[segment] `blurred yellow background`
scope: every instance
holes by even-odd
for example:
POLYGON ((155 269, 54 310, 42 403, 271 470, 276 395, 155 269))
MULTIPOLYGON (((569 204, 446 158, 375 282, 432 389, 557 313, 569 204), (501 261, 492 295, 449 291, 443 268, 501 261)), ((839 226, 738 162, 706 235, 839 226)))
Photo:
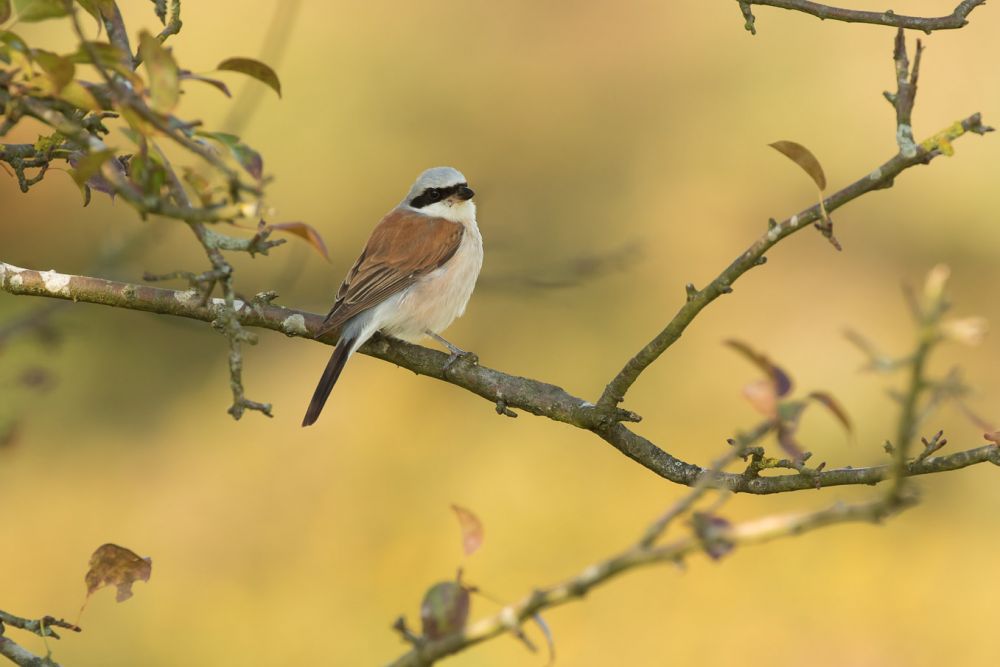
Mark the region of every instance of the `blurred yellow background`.
MULTIPOLYGON (((758 36, 746 34, 736 2, 426 2, 304 2, 279 65, 285 98, 266 94, 243 138, 263 154, 276 221, 303 220, 319 228, 331 249, 331 265, 295 239, 266 258, 235 257, 238 289, 246 295, 275 287, 283 304, 322 312, 373 225, 425 167, 448 163, 462 169, 475 189, 487 255, 481 288, 447 337, 492 367, 556 383, 590 399, 681 305, 688 280, 702 286, 761 233, 769 216, 784 218, 816 201, 809 179, 765 144, 782 138, 802 142, 821 159, 834 190, 862 176, 896 152, 894 115, 880 93, 893 87, 892 31, 757 7, 758 36), (634 246, 642 248, 626 268, 564 290, 529 288, 524 277, 563 278, 574 260, 634 246)), ((467 579, 506 601, 566 577, 633 541, 652 518, 683 493, 587 433, 528 415, 506 420, 476 396, 366 357, 352 360, 317 427, 298 426, 330 348, 265 332, 245 360, 248 397, 275 403, 275 418, 230 419, 224 339, 200 323, 79 304, 57 316, 64 343, 54 350, 25 341, 0 351, 4 403, 15 406, 14 376, 38 362, 57 372, 58 386, 29 407, 17 445, 0 451, 0 491, 5 539, 0 558, 0 608, 26 616, 76 615, 91 550, 110 540, 153 558, 153 578, 122 606, 99 592, 81 620, 86 632, 52 644, 63 665, 365 665, 386 663, 406 648, 389 626, 401 612, 416 626, 422 592, 463 563, 452 501, 474 510, 485 524, 484 548, 465 562, 467 579)), ((1000 609, 996 578, 1000 486, 997 468, 981 466, 919 481, 926 502, 882 527, 844 526, 734 553, 718 563, 694 558, 684 572, 665 566, 630 573, 579 602, 547 612, 561 665, 991 665, 1000 662, 1000 647, 989 631, 1000 609)), ((956 156, 905 172, 892 190, 872 194, 834 214, 842 254, 811 230, 789 239, 699 318, 680 342, 640 379, 625 405, 646 417, 636 430, 685 460, 705 464, 722 452, 726 438, 757 421, 739 389, 756 371, 720 342, 734 336, 762 350, 790 370, 801 390, 826 389, 841 399, 858 427, 853 445, 821 410, 806 414, 801 442, 830 466, 883 462, 882 442, 894 432, 896 411, 884 390, 901 379, 858 373, 863 360, 840 333, 853 326, 892 351, 905 351, 913 333, 899 289, 942 261, 952 266, 955 313, 1000 320, 998 137, 960 139, 956 156)), ((110 276, 137 281, 143 272, 206 268, 200 249, 181 224, 138 217, 99 194, 87 210, 66 174, 53 172, 27 197, 0 175, 0 260, 32 268, 85 272, 106 245, 141 235, 147 242, 110 276)), ((998 8, 976 9, 966 29, 928 35, 914 120, 918 140, 975 111, 1000 124, 998 8)), ((228 55, 257 55, 280 2, 185 2, 184 30, 169 42, 182 66, 207 71, 228 55)), ((931 365, 938 374, 959 363, 977 392, 969 403, 990 420, 1000 421, 1000 336, 976 348, 946 347, 931 365)), ((733 520, 871 496, 874 489, 836 488, 771 497, 736 497, 723 512, 733 520)), ((501 638, 448 660, 456 666, 543 665, 514 639, 501 638)), ((213 89, 190 83, 179 113, 217 130, 230 105, 213 89)), ((923 429, 944 428, 954 450, 981 445, 981 431, 949 407, 923 429)), ((70 33, 64 22, 17 27, 30 45, 69 49, 70 33)), ((149 2, 122 2, 131 30, 158 29, 149 2)), ((1 295, 0 322, 41 304, 1 295)), ((906 2, 906 12, 938 16, 953 2, 906 2)), ((25 122, 6 141, 33 141, 38 127, 25 122)), ((476 598, 472 616, 491 614, 497 606, 476 598)), ((42 652, 41 642, 11 629, 26 646, 42 652)))

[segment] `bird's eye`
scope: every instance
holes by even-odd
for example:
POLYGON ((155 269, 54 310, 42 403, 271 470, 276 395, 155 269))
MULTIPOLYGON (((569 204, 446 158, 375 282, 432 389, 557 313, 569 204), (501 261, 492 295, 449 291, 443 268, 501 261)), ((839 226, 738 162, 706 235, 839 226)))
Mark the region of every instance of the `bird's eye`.
POLYGON ((428 198, 433 202, 438 201, 441 197, 439 190, 435 189, 428 189, 427 194, 428 198))

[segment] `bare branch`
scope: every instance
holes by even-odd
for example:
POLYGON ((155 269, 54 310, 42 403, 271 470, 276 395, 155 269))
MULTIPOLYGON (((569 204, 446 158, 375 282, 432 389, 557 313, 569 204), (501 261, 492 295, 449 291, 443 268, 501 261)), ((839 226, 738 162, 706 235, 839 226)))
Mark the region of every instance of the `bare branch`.
MULTIPOLYGON (((665 351, 678 340, 687 327, 703 309, 721 295, 730 293, 736 280, 748 271, 764 262, 766 252, 781 240, 822 219, 821 206, 816 204, 772 226, 710 283, 702 289, 687 288, 687 301, 661 332, 631 359, 607 386, 598 403, 599 407, 610 408, 621 403, 626 393, 643 372, 665 351)), ((939 134, 917 146, 913 155, 898 154, 871 172, 824 200, 825 211, 831 212, 871 191, 891 187, 896 177, 905 170, 919 164, 925 164, 946 151, 942 143, 968 132, 980 134, 993 130, 983 125, 979 114, 974 114, 948 128, 948 138, 940 139, 939 134)))
MULTIPOLYGON (((706 468, 681 461, 625 427, 622 421, 638 421, 638 417, 621 409, 609 416, 607 411, 546 382, 512 375, 461 359, 449 365, 447 353, 377 335, 359 351, 424 375, 461 387, 491 402, 592 431, 627 456, 667 480, 689 486, 696 484, 706 468)), ((225 311, 225 299, 216 298, 204 303, 198 290, 180 291, 74 275, 29 270, 0 262, 0 290, 17 295, 40 296, 178 316, 212 323, 225 311)), ((828 486, 877 483, 891 477, 891 466, 824 470, 814 475, 805 470, 791 474, 763 477, 729 473, 720 473, 720 485, 734 492, 766 494, 828 486)), ((267 328, 291 336, 313 339, 323 320, 323 315, 273 305, 272 296, 249 303, 236 299, 232 306, 241 326, 267 328)), ((919 475, 953 470, 988 461, 1000 465, 1000 453, 994 444, 942 457, 933 457, 908 465, 906 475, 919 475)), ((318 341, 332 346, 337 341, 335 330, 318 341)))
MULTIPOLYGON (((704 549, 704 545, 697 535, 691 534, 668 544, 657 546, 639 544, 588 567, 574 577, 560 584, 539 589, 517 602, 505 607, 498 613, 475 623, 464 630, 438 640, 422 643, 391 663, 391 667, 427 667, 442 658, 509 631, 517 630, 519 625, 541 611, 581 598, 593 588, 637 567, 666 562, 677 562, 704 549)), ((894 504, 881 500, 851 505, 837 504, 822 510, 804 514, 768 517, 735 525, 723 531, 724 538, 734 546, 746 546, 798 535, 835 524, 854 522, 876 523, 914 504, 914 498, 904 498, 894 504)))
POLYGON ((897 14, 891 10, 879 12, 847 9, 822 4, 806 0, 738 0, 746 21, 746 29, 755 35, 755 19, 751 11, 751 5, 761 5, 802 12, 820 18, 852 23, 863 23, 900 28, 920 30, 927 33, 937 30, 958 29, 964 27, 968 22, 967 17, 978 6, 985 4, 985 0, 962 0, 950 15, 933 18, 917 17, 897 14))

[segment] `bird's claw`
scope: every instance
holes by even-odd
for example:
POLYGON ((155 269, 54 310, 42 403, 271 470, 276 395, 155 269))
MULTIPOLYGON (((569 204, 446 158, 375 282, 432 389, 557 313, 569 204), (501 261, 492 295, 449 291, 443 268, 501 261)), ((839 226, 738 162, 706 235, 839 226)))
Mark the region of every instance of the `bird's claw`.
POLYGON ((478 356, 474 353, 456 349, 448 357, 443 366, 444 373, 447 374, 453 365, 460 360, 474 366, 479 364, 478 356))

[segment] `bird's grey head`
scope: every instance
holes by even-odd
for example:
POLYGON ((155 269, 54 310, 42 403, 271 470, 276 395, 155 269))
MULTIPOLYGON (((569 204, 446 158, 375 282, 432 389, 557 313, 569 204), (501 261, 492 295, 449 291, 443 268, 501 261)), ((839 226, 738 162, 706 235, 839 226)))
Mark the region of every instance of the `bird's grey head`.
POLYGON ((405 203, 409 206, 418 210, 439 202, 455 203, 469 200, 474 196, 474 192, 469 188, 465 176, 457 170, 451 167, 435 167, 425 171, 419 176, 407 195, 405 203))

